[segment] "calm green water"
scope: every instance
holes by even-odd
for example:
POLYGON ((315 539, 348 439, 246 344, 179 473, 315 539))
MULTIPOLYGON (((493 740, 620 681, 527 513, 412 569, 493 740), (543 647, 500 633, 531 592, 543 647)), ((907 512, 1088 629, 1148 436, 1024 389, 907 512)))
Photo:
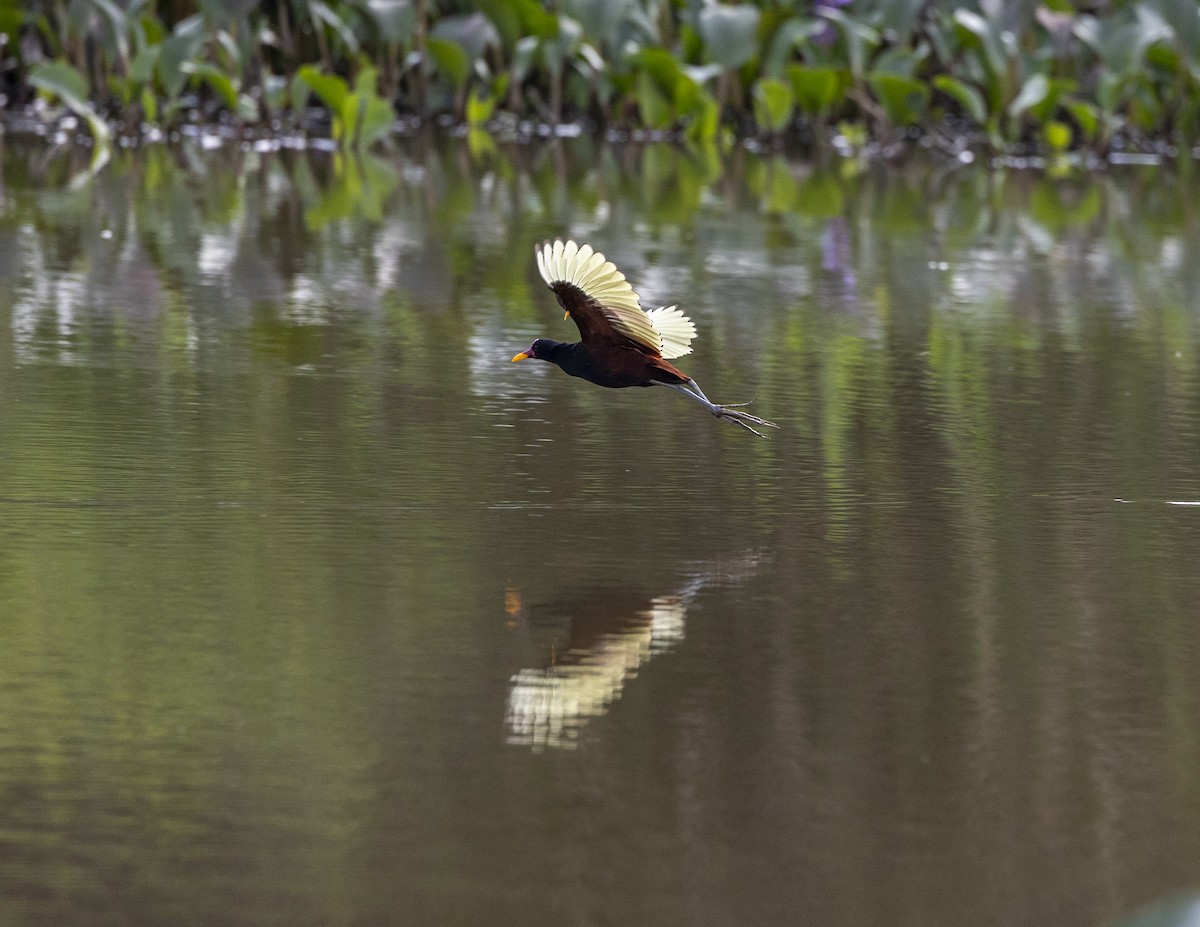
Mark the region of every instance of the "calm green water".
POLYGON ((507 152, 472 141, 406 144, 387 158, 166 149, 119 156, 92 178, 79 157, 2 142, 0 179, 0 924, 1098 925, 1200 883, 1200 195, 1189 174, 1149 166, 1066 180, 938 165, 863 169, 736 154, 723 164, 663 147, 614 149, 578 140, 507 152), (573 336, 535 272, 533 243, 559 233, 590 241, 617 262, 651 305, 679 302, 701 331, 684 366, 716 401, 748 400, 782 428, 762 442, 669 393, 602 390, 537 363, 508 363, 536 335, 573 336))

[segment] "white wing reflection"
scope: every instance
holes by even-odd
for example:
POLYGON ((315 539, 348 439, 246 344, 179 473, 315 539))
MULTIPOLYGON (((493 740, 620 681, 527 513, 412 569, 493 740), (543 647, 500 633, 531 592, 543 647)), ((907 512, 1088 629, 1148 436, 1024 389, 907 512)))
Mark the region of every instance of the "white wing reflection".
POLYGON ((683 639, 685 610, 680 597, 658 597, 623 621, 619 616, 612 629, 599 634, 586 646, 570 646, 566 652, 544 669, 522 669, 513 678, 510 686, 506 716, 510 743, 544 747, 573 747, 580 727, 593 717, 604 714, 609 704, 620 696, 625 680, 634 675, 641 664, 683 639))
MULTIPOLYGON (((603 715, 645 663, 684 641, 687 604, 703 588, 711 583, 737 581, 757 570, 758 555, 745 555, 705 565, 694 573, 694 579, 675 595, 637 597, 627 593, 594 593, 581 602, 559 610, 571 616, 569 640, 562 652, 552 651, 546 667, 520 669, 510 680, 505 720, 509 743, 541 749, 549 748, 574 749, 581 730, 592 719, 603 715)), ((520 592, 510 588, 506 593, 506 610, 511 618, 524 612, 520 592)))

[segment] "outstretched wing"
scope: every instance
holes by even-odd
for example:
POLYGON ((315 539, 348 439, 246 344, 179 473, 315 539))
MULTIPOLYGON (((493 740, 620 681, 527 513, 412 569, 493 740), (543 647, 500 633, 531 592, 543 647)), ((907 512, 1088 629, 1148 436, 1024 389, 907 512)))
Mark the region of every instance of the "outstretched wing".
POLYGON ((672 358, 686 355, 692 351, 690 343, 697 333, 692 321, 674 306, 646 311, 646 315, 661 337, 661 355, 665 358, 672 358))
POLYGON ((695 333, 694 325, 674 307, 647 313, 641 309, 639 297, 620 271, 589 245, 578 246, 574 241, 542 242, 535 252, 539 272, 562 306, 578 325, 583 343, 624 337, 665 357, 673 357, 690 351, 688 344, 695 333))

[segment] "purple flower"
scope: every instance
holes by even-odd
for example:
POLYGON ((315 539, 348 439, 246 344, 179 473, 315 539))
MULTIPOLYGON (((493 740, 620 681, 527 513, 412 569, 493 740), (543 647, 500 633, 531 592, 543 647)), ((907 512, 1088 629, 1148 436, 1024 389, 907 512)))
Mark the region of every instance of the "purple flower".
MULTIPOLYGON (((819 30, 813 37, 814 42, 822 46, 830 46, 836 38, 836 31, 833 25, 827 20, 823 20, 823 24, 819 30)), ((838 10, 850 4, 851 0, 813 0, 813 11, 818 17, 823 10, 838 10)))

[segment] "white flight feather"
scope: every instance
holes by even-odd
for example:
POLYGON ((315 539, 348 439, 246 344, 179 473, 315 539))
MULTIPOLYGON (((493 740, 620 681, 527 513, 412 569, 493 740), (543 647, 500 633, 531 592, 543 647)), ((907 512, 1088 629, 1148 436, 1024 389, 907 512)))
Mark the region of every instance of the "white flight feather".
POLYGON ((572 240, 557 239, 553 243, 545 242, 534 251, 539 273, 550 288, 559 282, 570 283, 596 302, 616 330, 638 342, 661 352, 664 358, 680 356, 691 351, 690 342, 696 335, 694 324, 674 306, 646 312, 641 307, 638 295, 622 273, 600 253, 587 244, 581 246, 572 240))
POLYGON ((563 272, 562 259, 564 248, 564 243, 560 240, 556 240, 552 251, 551 270, 557 279, 563 279, 563 272))
POLYGON ((672 358, 686 355, 692 351, 690 344, 696 334, 695 324, 675 306, 671 306, 647 311, 647 316, 661 338, 661 353, 664 358, 672 358))
POLYGON ((564 246, 562 260, 562 267, 563 271, 570 270, 574 273, 576 268, 576 260, 578 253, 578 246, 574 240, 568 240, 564 246))

